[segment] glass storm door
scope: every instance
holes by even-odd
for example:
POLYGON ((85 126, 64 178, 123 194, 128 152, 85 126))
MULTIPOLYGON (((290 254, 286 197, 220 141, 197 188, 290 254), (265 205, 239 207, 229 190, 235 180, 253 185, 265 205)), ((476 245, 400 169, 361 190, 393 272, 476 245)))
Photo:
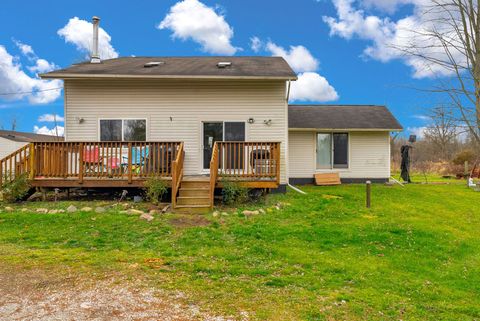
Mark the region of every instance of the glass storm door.
POLYGON ((214 143, 217 141, 223 141, 223 122, 204 122, 203 125, 203 169, 209 169, 214 143))

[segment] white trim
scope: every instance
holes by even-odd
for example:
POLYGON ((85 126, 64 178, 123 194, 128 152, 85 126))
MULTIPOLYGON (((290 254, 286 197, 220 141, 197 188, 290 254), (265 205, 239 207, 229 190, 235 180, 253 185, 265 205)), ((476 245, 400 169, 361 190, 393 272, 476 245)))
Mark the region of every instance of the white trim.
POLYGON ((374 128, 370 129, 366 128, 345 128, 341 129, 337 128, 288 128, 288 131, 297 132, 313 131, 318 132, 358 132, 400 132, 404 130, 402 129, 382 129, 374 128))
POLYGON ((118 117, 101 117, 97 119, 97 138, 100 143, 101 139, 101 132, 100 121, 103 120, 121 120, 122 122, 122 128, 121 133, 122 131, 122 137, 121 142, 126 142, 124 139, 124 120, 145 120, 146 125, 145 130, 145 141, 149 141, 149 125, 148 118, 134 117, 122 117, 124 118, 118 117))
POLYGON ((47 74, 40 74, 39 77, 43 79, 100 79, 104 78, 109 79, 113 78, 122 79, 192 79, 218 79, 222 80, 226 79, 233 80, 280 80, 284 81, 291 80, 295 81, 299 78, 295 77, 281 76, 232 76, 210 75, 148 75, 117 74, 88 74, 66 73, 61 73, 51 74, 45 73, 47 74))
POLYGON ((315 160, 314 164, 315 172, 327 172, 336 171, 343 172, 350 171, 351 157, 351 145, 350 132, 334 132, 318 131, 314 133, 314 160, 315 160), (331 144, 330 148, 331 148, 330 154, 331 162, 330 168, 327 167, 323 168, 317 168, 317 154, 318 138, 318 134, 330 134, 331 144), (341 134, 347 134, 347 167, 334 167, 334 147, 333 134, 337 134, 343 133, 341 134))

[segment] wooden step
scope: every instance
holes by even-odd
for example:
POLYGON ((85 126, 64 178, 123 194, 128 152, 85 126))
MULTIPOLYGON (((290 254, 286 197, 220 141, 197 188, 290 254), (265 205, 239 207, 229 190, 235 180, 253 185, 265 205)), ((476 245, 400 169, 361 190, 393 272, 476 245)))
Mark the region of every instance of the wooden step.
POLYGON ((209 188, 210 181, 187 181, 183 180, 180 185, 181 188, 209 188))
POLYGON ((210 210, 210 206, 208 205, 177 205, 174 210, 174 212, 178 213, 191 214, 204 214, 209 212, 210 210))
POLYGON ((209 206, 210 200, 210 198, 208 197, 183 197, 181 196, 177 198, 177 205, 192 205, 209 206))
POLYGON ((210 194, 208 193, 210 192, 209 188, 180 188, 179 192, 179 196, 182 197, 209 197, 210 194))

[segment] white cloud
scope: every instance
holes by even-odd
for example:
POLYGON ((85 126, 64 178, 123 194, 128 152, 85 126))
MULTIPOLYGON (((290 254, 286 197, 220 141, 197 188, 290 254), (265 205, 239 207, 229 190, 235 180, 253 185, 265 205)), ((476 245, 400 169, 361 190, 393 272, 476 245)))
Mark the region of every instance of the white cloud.
POLYGON ((421 139, 425 137, 425 130, 428 128, 425 126, 421 126, 423 127, 408 127, 406 131, 407 134, 410 135, 416 135, 417 137, 417 139, 421 139))
MULTIPOLYGON (((364 10, 354 7, 359 1, 351 0, 333 0, 337 13, 337 17, 324 16, 323 19, 330 28, 330 34, 349 39, 356 37, 371 42, 363 51, 365 56, 384 62, 396 59, 402 60, 413 69, 413 77, 420 78, 449 75, 453 72, 437 64, 428 63, 416 55, 406 55, 398 48, 422 48, 417 54, 446 59, 444 49, 430 36, 432 28, 444 28, 434 22, 447 13, 436 10, 426 11, 425 6, 430 0, 395 0, 391 1, 371 0, 364 0, 364 6, 377 8, 392 12, 401 5, 412 4, 413 9, 411 14, 395 21, 388 16, 384 17, 368 14, 364 10)), ((457 61, 461 64, 462 54, 458 52, 453 52, 457 61)))
POLYGON ((63 137, 64 135, 64 127, 62 126, 56 126, 52 128, 51 129, 46 126, 44 126, 40 127, 35 125, 33 131, 34 129, 34 133, 39 134, 55 136, 63 137))
POLYGON ((432 118, 426 115, 420 115, 416 114, 418 115, 414 115, 411 117, 424 121, 431 121, 432 119, 432 118))
MULTIPOLYGON (((90 56, 92 48, 93 36, 93 27, 92 23, 85 20, 82 20, 77 17, 72 17, 65 26, 57 31, 57 34, 63 38, 67 44, 68 43, 74 44, 79 51, 86 53, 86 59, 90 56)), ((120 55, 118 53, 111 44, 111 37, 101 26, 99 29, 99 54, 101 59, 107 59, 116 58, 120 55)))
POLYGON ((31 72, 38 73, 43 73, 51 71, 57 68, 59 68, 53 63, 51 63, 44 59, 38 58, 40 59, 37 59, 34 66, 27 67, 31 72))
POLYGON ((1 93, 0 99, 13 100, 19 100, 24 98, 28 98, 29 102, 35 104, 40 104, 49 103, 60 97, 61 91, 53 88, 61 88, 63 83, 59 80, 42 80, 37 77, 31 77, 25 73, 20 63, 10 54, 9 54, 4 46, 0 45, 0 95, 1 93))
POLYGON ((64 121, 64 117, 57 114, 44 114, 40 116, 39 115, 38 121, 41 122, 62 122, 64 121))
POLYGON ((13 42, 14 40, 15 45, 19 48, 23 55, 28 56, 35 56, 35 54, 32 47, 30 45, 22 43, 23 42, 14 39, 13 42))
POLYGON ((262 41, 256 36, 250 38, 250 46, 252 50, 256 53, 260 51, 262 49, 263 45, 262 41))
POLYGON ((290 99, 293 101, 309 101, 324 102, 337 100, 339 97, 334 87, 330 85, 328 81, 323 77, 317 73, 313 72, 305 72, 298 75, 298 80, 291 83, 290 99))
POLYGON ((173 33, 172 37, 184 40, 191 39, 201 45, 204 51, 213 54, 233 55, 238 50, 230 43, 233 36, 233 30, 226 21, 224 16, 197 0, 184 0, 178 2, 170 8, 169 12, 156 28, 163 29, 170 29, 173 33))
POLYGON ((290 46, 290 49, 288 51, 281 47, 270 41, 266 44, 266 50, 270 52, 274 56, 281 56, 287 61, 294 71, 299 72, 303 72, 314 71, 318 69, 319 63, 317 59, 310 53, 308 49, 301 45, 295 46, 290 46))

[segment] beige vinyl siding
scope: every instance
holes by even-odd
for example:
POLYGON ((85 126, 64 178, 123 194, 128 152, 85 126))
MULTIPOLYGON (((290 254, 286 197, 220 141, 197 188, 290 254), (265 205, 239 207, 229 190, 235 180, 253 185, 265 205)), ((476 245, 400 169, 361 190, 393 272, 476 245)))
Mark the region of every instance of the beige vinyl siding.
POLYGON ((285 100, 285 81, 177 80, 66 80, 65 88, 66 141, 95 141, 99 139, 99 118, 147 118, 147 140, 156 141, 183 141, 185 145, 185 175, 193 175, 201 173, 203 166, 202 131, 202 121, 246 121, 246 141, 278 141, 282 143, 281 154, 281 184, 286 182, 286 156, 288 138, 287 125, 287 104, 285 100), (272 119, 271 126, 264 125, 264 120, 272 119), (256 121, 252 125, 247 122, 250 117, 256 121), (81 117, 83 122, 79 123, 81 117))
POLYGON ((7 139, 0 137, 0 159, 2 159, 12 153, 29 143, 23 142, 17 142, 7 139))
POLYGON ((313 177, 314 173, 325 172, 339 172, 342 178, 386 178, 390 177, 390 139, 389 132, 349 132, 349 167, 345 169, 316 170, 316 132, 289 131, 289 176, 292 178, 309 178, 313 177))

